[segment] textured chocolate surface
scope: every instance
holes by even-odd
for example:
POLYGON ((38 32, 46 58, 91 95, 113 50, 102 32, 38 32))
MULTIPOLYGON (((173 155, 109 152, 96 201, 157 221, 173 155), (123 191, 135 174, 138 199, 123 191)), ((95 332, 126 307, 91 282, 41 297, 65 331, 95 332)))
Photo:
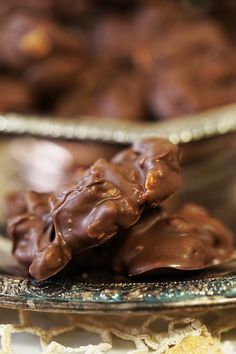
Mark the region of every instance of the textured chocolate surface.
POLYGON ((79 252, 89 247, 97 245, 103 242, 115 234, 121 228, 127 228, 138 220, 141 210, 142 187, 133 181, 129 176, 130 171, 125 168, 118 166, 100 159, 73 184, 65 185, 56 193, 51 198, 51 202, 52 206, 51 210, 53 219, 56 229, 56 233, 60 232, 65 240, 75 252, 79 252))
MULTIPOLYGON (((126 229, 137 222, 144 208, 149 207, 154 207, 167 198, 181 186, 181 180, 178 159, 179 153, 178 148, 165 139, 147 139, 135 144, 132 148, 125 150, 121 153, 116 155, 111 163, 103 159, 97 160, 88 170, 79 170, 69 183, 64 184, 58 191, 50 195, 48 203, 48 196, 33 193, 19 194, 20 202, 16 203, 20 207, 16 210, 12 207, 12 212, 8 212, 8 215, 18 215, 8 219, 8 233, 14 241, 18 240, 20 247, 16 242, 13 252, 21 263, 28 264, 32 261, 29 270, 33 277, 40 280, 53 275, 67 264, 71 256, 82 252, 92 247, 97 246, 109 239, 120 230, 126 229), (30 256, 25 260, 21 247, 22 243, 28 249, 30 256), (41 199, 43 200, 43 211, 36 208, 41 199), (30 239, 30 242, 25 242, 25 239, 30 239)), ((10 205, 7 210, 11 210, 10 205)))
POLYGON ((115 269, 120 272, 124 269, 131 275, 136 275, 146 273, 156 273, 169 268, 184 270, 192 270, 203 269, 208 266, 217 264, 225 260, 229 259, 233 251, 233 235, 224 225, 209 215, 205 209, 193 204, 186 204, 180 211, 173 215, 169 215, 159 210, 155 210, 146 214, 137 224, 127 231, 126 238, 123 245, 120 250, 114 264, 115 269))
POLYGON ((28 192, 12 195, 8 198, 7 207, 7 213, 9 217, 7 227, 8 236, 13 240, 13 247, 12 252, 19 262, 21 264, 29 268, 29 273, 32 270, 36 278, 42 274, 44 275, 44 278, 51 276, 66 265, 69 261, 71 257, 71 253, 69 248, 60 236, 55 234, 49 208, 48 199, 49 195, 32 192, 28 192))
POLYGON ((56 232, 61 234, 63 238, 75 252, 80 252, 89 247, 97 245, 108 239, 120 230, 128 228, 138 220, 145 206, 155 206, 167 198, 179 188, 181 184, 180 170, 178 163, 178 148, 164 139, 147 139, 135 144, 133 148, 125 150, 115 156, 110 163, 101 159, 97 161, 87 170, 79 175, 76 182, 67 184, 50 197, 51 211, 56 232))
POLYGON ((113 163, 120 164, 128 168, 132 165, 133 172, 139 184, 141 184, 144 188, 144 193, 143 197, 146 203, 150 204, 152 206, 158 205, 179 189, 182 183, 180 174, 179 159, 179 151, 178 147, 170 143, 165 139, 157 139, 145 139, 134 144, 132 148, 123 151, 116 155, 112 160, 113 163))
MULTIPOLYGON (((67 243, 72 246, 73 252, 81 252, 94 245, 98 245, 103 242, 121 229, 125 229, 137 221, 144 206, 148 205, 154 206, 162 201, 179 188, 181 181, 178 159, 178 148, 163 139, 148 139, 136 144, 131 148, 118 153, 112 160, 113 164, 100 160, 94 164, 83 178, 82 184, 79 176, 74 185, 67 184, 56 196, 56 205, 52 210, 53 216, 55 211, 54 223, 59 229, 67 243), (91 203, 96 205, 90 214, 91 203), (103 235, 99 241, 99 235, 103 235), (77 223, 72 223, 73 219, 77 223)), ((75 262, 83 269, 92 268, 82 264, 85 258, 94 258, 92 264, 104 266, 104 262, 98 258, 103 257, 109 265, 109 256, 105 256, 106 252, 114 254, 114 248, 119 247, 119 240, 116 244, 112 241, 108 247, 100 246, 99 249, 87 251, 77 256, 75 262)), ((55 195, 51 200, 55 203, 55 195)))
POLYGON ((181 184, 180 171, 178 161, 179 149, 164 139, 145 139, 114 156, 111 162, 99 158, 88 170, 78 170, 70 181, 51 194, 42 194, 34 192, 19 192, 8 196, 6 205, 8 221, 7 225, 8 233, 13 242, 13 253, 19 262, 29 269, 29 273, 37 280, 47 279, 60 271, 70 262, 69 271, 79 272, 93 268, 109 268, 114 258, 114 267, 117 272, 126 272, 130 275, 160 272, 164 269, 195 270, 218 264, 230 258, 233 251, 233 235, 224 225, 209 215, 205 209, 193 204, 188 204, 174 214, 169 214, 161 209, 159 205, 178 189, 181 184), (139 219, 144 212, 143 218, 139 219))

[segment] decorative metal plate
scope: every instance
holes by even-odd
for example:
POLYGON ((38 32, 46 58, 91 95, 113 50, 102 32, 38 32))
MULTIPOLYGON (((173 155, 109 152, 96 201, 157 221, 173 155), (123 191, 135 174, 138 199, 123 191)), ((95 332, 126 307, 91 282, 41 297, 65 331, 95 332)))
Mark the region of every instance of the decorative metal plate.
POLYGON ((205 306, 218 306, 224 304, 232 305, 236 303, 236 275, 218 276, 207 279, 195 279, 168 281, 136 282, 89 282, 58 280, 50 280, 38 283, 24 278, 0 276, 0 302, 2 307, 13 308, 19 308, 46 311, 74 312, 115 311, 136 311, 161 310, 171 308, 205 306))
POLYGON ((174 143, 185 143, 223 134, 234 131, 236 131, 236 104, 233 104, 210 110, 194 115, 176 118, 168 121, 155 123, 146 122, 142 123, 137 123, 110 119, 106 119, 87 117, 79 117, 75 120, 49 118, 37 116, 27 116, 15 114, 10 114, 0 115, 0 132, 7 134, 25 134, 43 137, 86 140, 112 142, 124 144, 131 143, 139 138, 158 136, 168 137, 174 143))
POLYGON ((41 282, 37 282, 26 277, 9 275, 17 270, 14 260, 10 254, 10 242, 4 238, 0 237, 0 303, 2 307, 46 311, 69 312, 98 312, 139 311, 160 310, 183 307, 210 306, 232 305, 236 304, 236 261, 235 257, 220 267, 210 268, 203 272, 178 272, 174 275, 168 274, 146 280, 139 279, 115 278, 105 274, 93 275, 86 279, 82 277, 68 280, 65 275, 41 282))

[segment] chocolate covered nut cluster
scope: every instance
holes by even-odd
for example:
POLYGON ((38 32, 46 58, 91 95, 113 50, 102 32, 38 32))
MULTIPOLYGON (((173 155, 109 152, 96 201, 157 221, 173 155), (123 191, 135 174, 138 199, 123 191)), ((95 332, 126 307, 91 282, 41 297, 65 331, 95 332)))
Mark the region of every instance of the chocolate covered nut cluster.
POLYGON ((146 273, 151 274, 166 269, 193 270, 203 269, 209 266, 218 264, 223 261, 229 259, 233 251, 233 235, 227 228, 218 221, 210 216, 205 209, 193 204, 187 204, 179 211, 173 214, 167 213, 161 210, 158 213, 156 210, 146 214, 139 222, 127 231, 126 238, 118 253, 114 262, 114 266, 115 270, 120 272, 124 270, 130 275, 136 275, 146 273))
POLYGON ((79 169, 68 183, 64 184, 53 194, 43 194, 31 192, 11 194, 7 200, 7 226, 8 234, 13 242, 13 253, 20 263, 28 268, 32 277, 38 280, 48 279, 72 262, 77 273, 86 268, 91 256, 91 264, 100 266, 106 262, 107 267, 114 262, 113 267, 116 272, 127 271, 130 276, 164 268, 191 269, 201 269, 228 259, 233 252, 233 236, 221 223, 210 217, 204 209, 191 204, 186 206, 175 214, 170 215, 160 207, 161 203, 181 187, 178 148, 165 139, 144 139, 114 156, 110 162, 100 158, 86 170, 79 169))
MULTIPOLYGON (((97 246, 109 239, 120 230, 128 228, 136 223, 145 208, 154 207, 167 198, 181 185, 181 180, 178 162, 179 151, 177 147, 164 139, 151 139, 136 143, 132 148, 125 150, 120 154, 116 155, 110 163, 102 159, 98 160, 88 169, 84 171, 80 170, 73 178, 71 182, 64 185, 57 191, 44 199, 44 195, 36 194, 36 205, 28 202, 28 197, 21 194, 15 198, 25 198, 27 212, 12 213, 10 208, 8 215, 14 215, 8 219, 8 232, 15 244, 19 241, 30 248, 29 253, 34 255, 29 270, 32 276, 39 280, 44 279, 54 274, 67 264, 74 254, 80 253, 91 247, 97 246), (41 217, 42 225, 50 219, 50 232, 46 225, 40 229, 36 228, 36 234, 33 252, 31 243, 24 242, 24 237, 28 238, 28 233, 25 228, 25 222, 31 221, 31 217, 38 222, 41 217), (39 213, 34 211, 41 197, 45 202, 45 208, 39 213), (51 235, 48 239, 44 234, 44 230, 51 235), (53 259, 53 266, 49 259, 53 259), (38 241, 42 238, 42 244, 38 241)), ((23 263, 17 252, 15 246, 13 251, 16 257, 23 263)))
POLYGON ((71 258, 71 250, 59 235, 55 235, 55 233, 49 206, 49 194, 46 194, 33 192, 13 194, 8 197, 7 201, 9 220, 7 227, 8 236, 13 240, 13 253, 19 262, 21 264, 28 268, 30 273, 32 268, 35 273, 35 279, 42 273, 46 276, 44 277, 51 276, 60 270, 68 263, 71 258), (40 269, 40 273, 38 276, 38 269, 40 269))
POLYGON ((51 219, 50 217, 48 205, 48 199, 49 195, 45 194, 39 194, 35 192, 25 192, 27 193, 10 194, 7 199, 7 207, 8 216, 12 221, 8 221, 8 232, 13 242, 13 252, 20 263, 29 266, 34 258, 36 247, 40 247, 40 243, 47 242, 50 240, 50 236, 52 229, 51 219))

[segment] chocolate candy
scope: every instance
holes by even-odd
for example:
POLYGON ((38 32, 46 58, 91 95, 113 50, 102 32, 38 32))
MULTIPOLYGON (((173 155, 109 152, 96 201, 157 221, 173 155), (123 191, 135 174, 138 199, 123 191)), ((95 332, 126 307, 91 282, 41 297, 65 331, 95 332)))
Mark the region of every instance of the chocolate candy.
MULTIPOLYGON (((77 117, 80 115, 86 115, 94 117, 103 117, 108 118, 134 121, 143 120, 145 116, 144 103, 142 87, 142 83, 139 77, 134 73, 120 69, 108 69, 104 67, 95 70, 92 75, 86 75, 80 78, 78 87, 70 91, 55 105, 55 114, 66 117, 77 117), (130 104, 131 101, 135 104, 130 104)), ((89 70, 86 66, 84 70, 89 70)))
POLYGON ((73 56, 66 54, 68 55, 55 55, 40 61, 32 65, 25 71, 24 75, 24 79, 32 89, 36 92, 44 95, 48 92, 57 92, 60 90, 64 90, 72 85, 76 82, 77 76, 80 70, 80 60, 78 56, 73 56))
POLYGON ((211 66, 205 65, 208 63, 199 59, 198 64, 187 67, 180 66, 173 69, 165 70, 152 81, 149 97, 149 106, 154 115, 163 118, 175 118, 179 116, 192 113, 222 105, 234 102, 236 97, 235 91, 236 85, 236 71, 233 65, 233 58, 232 54, 227 61, 223 60, 212 61, 211 66), (200 71, 195 67, 199 66, 199 62, 202 67, 200 71))
POLYGON ((188 17, 192 18, 192 12, 189 8, 187 12, 179 2, 167 1, 160 1, 156 2, 144 2, 134 8, 134 11, 123 13, 119 16, 115 11, 112 13, 106 13, 99 17, 90 31, 88 31, 89 45, 89 50, 92 56, 96 52, 96 61, 106 63, 112 62, 115 63, 130 60, 139 65, 143 68, 143 63, 148 56, 151 60, 150 46, 158 48, 160 44, 161 36, 171 27, 179 22, 185 22, 188 17))
POLYGON ((1 23, 0 30, 0 46, 5 49, 0 53, 0 61, 6 68, 19 69, 24 69, 28 67, 28 65, 48 57, 52 54, 59 53, 77 53, 80 47, 80 44, 77 38, 74 34, 67 31, 58 25, 45 18, 35 16, 22 12, 17 12, 5 18, 1 23))
POLYGON ((153 210, 150 214, 150 212, 126 233, 126 237, 123 245, 120 250, 114 263, 115 271, 121 271, 125 269, 129 275, 136 275, 146 273, 157 273, 165 269, 193 270, 202 269, 208 266, 215 265, 225 260, 229 259, 233 251, 233 235, 224 225, 209 215, 205 209, 193 204, 186 204, 180 211, 175 214, 169 215, 162 211, 153 210))
POLYGON ((49 208, 48 199, 49 195, 47 194, 32 192, 25 192, 27 193, 12 194, 8 200, 8 209, 7 213, 9 217, 7 225, 7 232, 13 243, 13 247, 12 252, 19 262, 21 264, 29 268, 29 273, 32 268, 36 278, 38 277, 38 272, 43 273, 45 278, 51 276, 65 266, 71 258, 71 253, 69 248, 60 236, 61 235, 55 235, 49 208))
MULTIPOLYGON (((175 68, 181 65, 188 67, 192 65, 193 62, 204 59, 208 58, 208 65, 210 70, 210 61, 214 61, 217 57, 223 57, 227 58, 231 51, 231 47, 226 37, 217 23, 212 20, 212 21, 197 17, 189 21, 184 21, 170 25, 163 31, 157 31, 150 35, 142 45, 142 49, 136 44, 137 48, 134 49, 133 54, 133 59, 140 68, 150 72, 151 76, 155 71, 161 75, 163 68, 175 68)), ((200 74, 203 67, 199 65, 195 68, 200 74)))
POLYGON ((132 148, 124 151, 114 157, 111 163, 101 159, 96 162, 86 171, 78 176, 74 183, 63 186, 58 192, 53 194, 51 198, 51 211, 56 233, 60 233, 65 241, 69 244, 75 253, 80 252, 89 247, 97 245, 107 240, 121 229, 126 229, 136 222, 140 217, 142 210, 145 206, 154 207, 167 198, 179 188, 181 184, 180 172, 178 162, 178 148, 164 139, 147 139, 135 144, 132 148))
MULTIPOLYGON (((5 214, 7 219, 12 217, 15 216, 21 215, 27 212, 27 208, 25 192, 11 192, 6 196, 5 203, 5 214)), ((42 194, 42 200, 44 200, 44 196, 42 194)), ((32 193, 28 193, 31 195, 32 197, 32 193)))
POLYGON ((32 107, 34 101, 29 87, 24 83, 10 77, 0 76, 0 112, 25 112, 29 111, 32 107))
POLYGON ((91 166, 84 174, 80 175, 75 183, 63 186, 60 190, 51 197, 51 211, 56 233, 60 233, 64 239, 76 253, 97 245, 105 241, 115 234, 121 228, 126 228, 135 223, 141 215, 140 205, 142 197, 142 187, 129 177, 130 171, 122 166, 118 166, 100 159, 91 166))
MULTIPOLYGON (((44 279, 54 274, 67 264, 71 256, 85 251, 91 247, 97 246, 108 240, 120 230, 126 229, 137 222, 144 208, 155 206, 168 197, 180 187, 181 181, 178 163, 178 148, 165 139, 147 139, 135 144, 133 148, 129 149, 118 155, 110 163, 102 159, 98 160, 88 169, 84 171, 78 171, 71 181, 60 188, 57 192, 52 194, 49 199, 49 206, 45 203, 49 209, 50 223, 44 224, 45 217, 43 213, 34 213, 34 209, 30 208, 25 221, 25 213, 9 219, 8 232, 12 238, 22 240, 25 246, 24 237, 29 238, 28 233, 36 232, 35 241, 37 243, 42 234, 42 223, 47 236, 43 235, 44 243, 38 248, 29 244, 30 250, 30 256, 35 251, 29 270, 31 275, 38 280, 44 279), (23 218, 24 223, 20 230, 16 221, 16 217, 23 218), (32 224, 28 225, 28 217, 31 213, 33 218, 32 224), (49 263, 52 256, 52 265, 49 263), (26 231, 29 226, 31 231, 26 231), (52 240, 48 239, 51 234, 52 240), (33 225, 35 221, 35 231, 33 225)), ((22 251, 19 256, 15 249, 14 253, 21 263, 29 262, 29 256, 26 262, 21 259, 22 251)), ((34 242, 34 237, 30 236, 31 241, 34 242)))
POLYGON ((13 252, 19 262, 27 266, 29 266, 34 258, 37 245, 39 243, 45 238, 46 239, 50 238, 50 220, 51 220, 48 207, 48 194, 39 194, 35 192, 28 192, 24 193, 20 192, 20 193, 11 194, 7 200, 7 215, 11 218, 8 223, 7 231, 13 242, 13 252))
POLYGON ((118 62, 129 58, 132 45, 130 38, 132 34, 132 27, 130 26, 130 22, 127 17, 114 15, 115 16, 103 16, 95 25, 92 29, 88 34, 90 39, 88 51, 92 53, 96 53, 96 59, 100 62, 105 64, 118 62), (104 55, 105 52, 108 55, 104 55))
POLYGON ((137 180, 144 188, 144 195, 143 197, 146 203, 150 204, 152 207, 158 205, 180 188, 181 184, 181 180, 179 164, 179 152, 178 147, 170 143, 165 139, 145 139, 134 144, 132 148, 125 150, 117 154, 112 160, 113 163, 119 164, 128 167, 132 166, 134 175, 137 180))

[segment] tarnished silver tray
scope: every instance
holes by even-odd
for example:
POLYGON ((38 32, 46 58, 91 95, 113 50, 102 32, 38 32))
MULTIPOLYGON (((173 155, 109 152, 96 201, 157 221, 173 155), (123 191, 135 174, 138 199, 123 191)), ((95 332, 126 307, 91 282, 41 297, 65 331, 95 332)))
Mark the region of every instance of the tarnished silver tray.
POLYGON ((137 280, 114 278, 107 274, 99 274, 88 279, 76 278, 67 279, 63 276, 41 282, 37 282, 25 276, 14 276, 10 274, 15 272, 15 260, 11 259, 9 242, 0 236, 0 303, 2 307, 17 309, 26 309, 42 311, 71 312, 106 312, 133 311, 146 312, 152 310, 177 309, 181 307, 208 307, 231 306, 236 305, 236 254, 231 260, 220 267, 210 268, 203 272, 178 272, 174 275, 166 275, 147 280, 141 279, 137 280))
POLYGON ((229 276, 215 276, 208 279, 192 279, 173 281, 131 282, 108 282, 104 281, 96 282, 86 282, 59 280, 50 281, 38 283, 22 278, 0 276, 0 297, 1 307, 20 309, 24 309, 53 312, 51 311, 64 312, 98 312, 139 311, 146 312, 152 310, 159 310, 172 309, 181 307, 212 306, 231 306, 236 305, 236 275, 229 276))

